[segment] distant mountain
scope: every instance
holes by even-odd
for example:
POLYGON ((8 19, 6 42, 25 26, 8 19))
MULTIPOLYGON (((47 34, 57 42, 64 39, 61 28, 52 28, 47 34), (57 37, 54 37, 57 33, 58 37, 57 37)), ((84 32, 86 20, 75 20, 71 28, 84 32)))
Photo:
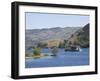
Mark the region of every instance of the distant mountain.
POLYGON ((68 43, 74 45, 80 45, 82 47, 89 47, 89 26, 91 25, 87 24, 81 29, 80 29, 73 34, 71 36, 68 40, 68 43))
POLYGON ((48 45, 48 47, 50 47, 54 45, 57 45, 58 46, 60 42, 63 42, 63 40, 68 40, 72 34, 73 34, 77 31, 83 27, 66 27, 62 28, 60 27, 56 27, 54 28, 50 28, 40 29, 36 29, 26 30, 25 35, 25 41, 26 45, 25 43, 26 47, 26 48, 32 46, 36 45, 41 42, 49 44, 48 45))

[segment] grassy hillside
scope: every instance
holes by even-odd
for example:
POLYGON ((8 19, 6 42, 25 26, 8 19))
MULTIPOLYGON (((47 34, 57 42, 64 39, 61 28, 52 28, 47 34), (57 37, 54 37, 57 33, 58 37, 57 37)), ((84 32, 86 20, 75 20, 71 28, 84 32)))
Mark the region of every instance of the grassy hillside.
POLYGON ((54 28, 50 28, 40 29, 36 29, 26 30, 25 41, 26 48, 32 46, 40 44, 39 45, 39 46, 43 46, 44 48, 44 45, 47 45, 47 47, 57 46, 58 48, 59 44, 60 43, 61 43, 65 40, 66 40, 74 33, 81 28, 79 27, 66 27, 62 28, 60 27, 56 27, 54 28))
POLYGON ((84 27, 73 34, 71 36, 68 40, 68 43, 71 44, 76 45, 80 45, 82 47, 89 47, 89 24, 85 25, 84 27))

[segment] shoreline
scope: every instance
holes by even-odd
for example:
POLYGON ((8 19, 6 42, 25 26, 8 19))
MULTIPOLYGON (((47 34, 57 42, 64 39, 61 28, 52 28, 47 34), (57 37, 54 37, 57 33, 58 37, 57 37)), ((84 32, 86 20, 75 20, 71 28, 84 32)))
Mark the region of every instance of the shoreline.
POLYGON ((25 59, 35 58, 39 58, 51 56, 47 54, 41 54, 39 55, 34 55, 29 57, 25 57, 25 59))

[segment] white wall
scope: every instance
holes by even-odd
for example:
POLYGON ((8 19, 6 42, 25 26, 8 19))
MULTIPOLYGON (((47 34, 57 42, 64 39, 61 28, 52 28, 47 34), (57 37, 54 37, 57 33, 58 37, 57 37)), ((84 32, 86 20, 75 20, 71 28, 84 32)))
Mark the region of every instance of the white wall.
MULTIPOLYGON (((15 0, 1 0, 0 3, 0 81, 12 81, 14 80, 10 78, 10 70, 11 66, 10 68, 11 62, 10 64, 11 60, 11 2, 15 0)), ((89 75, 73 76, 58 77, 48 78, 43 78, 35 79, 33 80, 36 81, 50 81, 54 80, 55 81, 55 80, 60 81, 99 81, 100 79, 100 74, 96 75, 89 75)), ((66 4, 79 5, 98 6, 99 8, 98 10, 100 10, 100 5, 99 7, 100 3, 100 0, 21 0, 22 1, 39 2, 54 3, 66 4)), ((26 81, 32 81, 33 79, 26 79, 26 81)), ((98 21, 100 21, 100 15, 98 15, 98 21)), ((98 24, 98 30, 100 30, 99 26, 100 26, 99 22, 98 24)), ((100 48, 100 42, 98 44, 100 48)), ((99 54, 98 59, 100 58, 100 56, 99 54)), ((100 14, 100 11, 98 11, 99 13, 97 14, 100 14)), ((99 36, 99 41, 100 41, 100 37, 99 36)), ((20 1, 20 0, 16 0, 19 1, 20 1)), ((100 31, 99 33, 98 36, 100 33, 100 31)), ((100 63, 99 66, 100 68, 100 63)), ((100 51, 98 52, 100 53, 100 51)), ((100 60, 97 60, 99 61, 100 61, 100 60)))

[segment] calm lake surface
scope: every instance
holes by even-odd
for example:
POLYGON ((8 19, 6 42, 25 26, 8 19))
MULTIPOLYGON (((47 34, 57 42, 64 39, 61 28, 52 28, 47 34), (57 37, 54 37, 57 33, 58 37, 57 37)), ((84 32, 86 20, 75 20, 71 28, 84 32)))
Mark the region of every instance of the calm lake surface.
MULTIPOLYGON (((67 66, 76 66, 89 65, 89 48, 82 48, 82 51, 78 52, 70 52, 72 51, 68 52, 69 51, 65 52, 64 49, 59 49, 59 51, 57 55, 58 56, 51 56, 39 58, 35 59, 36 58, 29 58, 25 60, 25 68, 35 68, 39 67, 37 68, 42 67, 52 67, 67 66)), ((40 51, 44 54, 50 54, 50 49, 43 49, 40 51)))

